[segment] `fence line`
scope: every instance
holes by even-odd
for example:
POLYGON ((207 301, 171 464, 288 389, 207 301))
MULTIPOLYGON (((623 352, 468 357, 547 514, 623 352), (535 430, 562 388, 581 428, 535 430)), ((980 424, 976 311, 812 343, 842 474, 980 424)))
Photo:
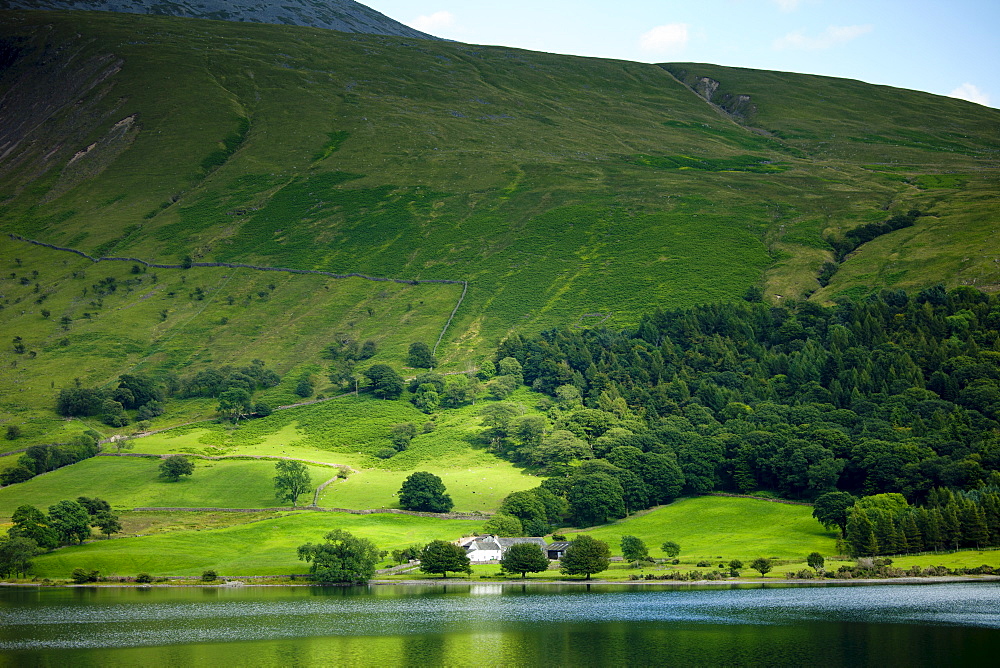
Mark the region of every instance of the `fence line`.
POLYGON ((59 251, 72 253, 96 263, 104 261, 114 261, 131 262, 151 268, 172 269, 183 269, 197 267, 211 267, 244 268, 260 271, 270 271, 287 273, 320 275, 337 279, 357 278, 377 282, 391 282, 410 285, 433 284, 463 285, 463 290, 461 295, 439 336, 433 350, 435 354, 450 324, 465 298, 468 288, 468 282, 463 280, 439 279, 402 279, 370 276, 359 273, 339 274, 321 270, 311 270, 277 267, 268 267, 242 263, 212 262, 193 262, 181 264, 166 264, 152 263, 138 258, 126 257, 95 257, 76 249, 62 247, 9 233, 11 240, 19 241, 59 251))
POLYGON ((306 510, 318 512, 343 513, 358 515, 385 514, 395 514, 453 520, 486 520, 492 515, 485 513, 439 513, 411 511, 389 508, 366 509, 322 508, 314 506, 298 506, 296 507, 253 508, 190 507, 134 507, 133 511, 153 512, 157 511, 170 512, 220 512, 253 513, 298 510, 306 510))

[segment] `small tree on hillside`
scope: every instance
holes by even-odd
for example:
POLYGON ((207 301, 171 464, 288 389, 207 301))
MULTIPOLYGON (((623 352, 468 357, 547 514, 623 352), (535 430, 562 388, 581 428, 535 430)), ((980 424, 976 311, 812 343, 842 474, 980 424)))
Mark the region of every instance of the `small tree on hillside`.
POLYGON ((302 462, 287 460, 281 460, 276 463, 275 468, 276 474, 274 478, 275 493, 277 499, 290 501, 293 507, 297 505, 297 500, 300 495, 307 493, 311 487, 311 477, 307 466, 302 462))
POLYGON ((419 555, 421 571, 429 574, 440 573, 445 578, 447 572, 463 572, 471 574, 472 570, 470 561, 463 548, 455 544, 442 540, 435 540, 425 546, 419 555))
POLYGON ((53 549, 59 545, 59 537, 56 531, 49 524, 49 520, 44 513, 34 506, 25 504, 17 507, 11 517, 12 527, 7 531, 9 537, 20 537, 33 539, 40 549, 53 549))
POLYGON ((373 394, 377 397, 385 399, 397 399, 403 391, 404 387, 403 379, 390 366, 383 364, 376 364, 365 371, 364 375, 368 378, 373 394))
POLYGON ((415 436, 417 432, 417 428, 415 424, 411 422, 406 422, 393 425, 390 431, 390 439, 395 449, 399 451, 406 450, 410 442, 415 436))
POLYGON ((415 472, 406 478, 403 483, 398 495, 400 506, 406 510, 430 512, 448 512, 453 506, 453 501, 447 493, 443 482, 440 477, 428 472, 415 472))
POLYGON ((629 562, 635 562, 648 559, 648 548, 642 540, 634 536, 628 535, 624 535, 620 543, 624 559, 629 562))
POLYGON ((756 570, 763 576, 772 570, 773 565, 770 559, 760 557, 751 561, 749 565, 751 569, 756 570))
POLYGON ((91 526, 98 528, 105 537, 109 538, 111 534, 120 533, 124 530, 118 516, 115 515, 110 512, 99 512, 91 518, 91 526))
POLYGON ((500 562, 504 571, 514 573, 521 572, 522 578, 526 578, 527 572, 542 572, 548 569, 549 560, 536 543, 516 543, 507 549, 500 562))
POLYGON ((312 379, 312 374, 308 373, 304 373, 299 379, 296 385, 295 394, 302 398, 307 398, 313 395, 314 391, 314 383, 312 379))
POLYGON ((824 567, 825 563, 825 559, 821 554, 817 552, 812 552, 807 557, 807 564, 816 571, 824 567))
POLYGON ((181 476, 190 476, 194 470, 194 465, 188 458, 182 455, 172 455, 165 458, 159 466, 159 476, 170 482, 177 482, 181 476))
POLYGON ((252 397, 249 391, 240 387, 233 387, 222 392, 219 396, 219 403, 216 411, 222 414, 235 423, 250 413, 253 409, 252 397))
POLYGON ((591 575, 606 570, 610 564, 610 549, 606 542, 585 535, 581 535, 575 539, 567 549, 562 558, 560 571, 565 574, 572 575, 585 575, 587 580, 591 579, 591 575))
POLYGON ((407 361, 408 366, 416 368, 425 368, 430 369, 437 366, 437 362, 429 346, 422 342, 414 342, 409 347, 407 361))
POLYGON ((678 556, 681 550, 679 544, 673 541, 665 541, 661 546, 661 548, 666 555, 671 558, 674 558, 678 556))

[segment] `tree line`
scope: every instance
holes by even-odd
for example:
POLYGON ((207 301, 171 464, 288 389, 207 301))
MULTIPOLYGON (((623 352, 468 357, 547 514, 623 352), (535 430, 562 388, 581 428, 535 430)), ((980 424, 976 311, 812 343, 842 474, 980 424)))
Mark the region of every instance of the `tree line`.
POLYGON ((31 571, 31 559, 38 554, 65 545, 80 543, 91 536, 92 526, 108 537, 123 530, 118 516, 112 512, 110 504, 103 499, 80 496, 75 500, 63 500, 49 507, 47 513, 31 505, 25 504, 16 508, 11 518, 12 526, 8 529, 6 537, 0 537, 0 577, 24 575, 31 571))
MULTIPOLYGON (((963 286, 948 293, 938 285, 913 296, 897 290, 826 308, 807 302, 774 307, 762 304, 717 304, 649 314, 631 331, 552 329, 530 339, 514 335, 502 343, 495 357, 516 359, 523 369, 524 383, 552 398, 560 424, 583 442, 582 459, 606 455, 610 443, 675 455, 684 475, 684 492, 696 493, 720 489, 746 492, 765 491, 807 500, 837 489, 858 494, 897 492, 920 501, 935 487, 971 488, 1000 479, 1000 444, 997 439, 1000 410, 1000 299, 963 286)), ((530 440, 514 432, 517 447, 530 440)), ((509 443, 498 450, 510 455, 509 443)))
POLYGON ((96 456, 99 451, 96 432, 89 431, 75 436, 66 444, 39 445, 29 446, 13 465, 0 472, 0 485, 4 486, 27 481, 35 476, 96 456))
POLYGON ((1000 546, 1000 489, 990 488, 956 492, 948 489, 933 489, 924 506, 911 506, 901 494, 881 494, 859 499, 846 513, 844 532, 848 553, 855 557, 908 554, 935 551, 1000 546))
POLYGON ((276 386, 280 381, 278 374, 265 366, 264 361, 255 359, 245 367, 224 366, 207 368, 182 378, 170 373, 157 375, 125 374, 119 377, 115 387, 82 387, 77 381, 76 386, 60 390, 56 398, 56 413, 68 417, 97 417, 105 424, 112 427, 124 427, 134 419, 138 421, 149 420, 164 413, 164 400, 169 397, 187 398, 206 397, 219 399, 218 411, 225 417, 235 421, 252 414, 264 416, 271 414, 271 408, 265 404, 251 400, 255 391, 276 386))

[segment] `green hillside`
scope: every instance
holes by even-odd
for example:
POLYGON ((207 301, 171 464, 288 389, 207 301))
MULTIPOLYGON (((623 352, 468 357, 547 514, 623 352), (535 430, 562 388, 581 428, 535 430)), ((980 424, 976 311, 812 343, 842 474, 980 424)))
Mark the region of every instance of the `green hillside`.
MULTIPOLYGON (((816 359, 819 334, 778 325, 793 311, 813 323, 822 306, 880 291, 968 285, 993 293, 1000 284, 1000 249, 996 240, 1000 111, 963 101, 840 79, 688 63, 653 65, 421 39, 342 33, 311 28, 92 12, 4 11, 0 13, 0 429, 0 474, 16 469, 22 448, 69 441, 91 429, 103 438, 159 429, 130 443, 135 454, 297 458, 309 462, 317 484, 345 464, 355 471, 318 495, 320 508, 394 508, 400 483, 411 471, 430 471, 443 478, 459 512, 494 512, 508 492, 536 488, 545 474, 558 478, 589 458, 546 443, 558 466, 532 455, 531 434, 487 424, 480 410, 503 399, 513 428, 574 429, 591 444, 613 423, 601 451, 620 438, 644 439, 656 411, 677 400, 673 430, 692 443, 733 445, 755 425, 735 423, 759 401, 786 400, 803 416, 783 379, 805 382, 804 366, 784 362, 800 352, 816 359), (718 364, 763 381, 736 395, 737 378, 711 372, 723 339, 687 316, 666 345, 650 327, 651 313, 744 300, 812 303, 786 311, 753 304, 760 327, 738 331, 741 337, 789 336, 765 372, 728 355, 718 364), (167 388, 163 399, 128 406, 127 425, 91 410, 55 412, 59 393, 114 388, 125 373, 167 388), (382 363, 412 379, 408 350, 415 341, 431 347, 445 376, 416 383, 396 402, 366 394, 363 371, 382 363), (200 373, 251 384, 254 419, 219 420, 221 381, 205 392, 191 379, 200 373), (458 375, 511 355, 524 369, 503 371, 512 388, 458 375), (335 345, 348 340, 369 351, 345 372, 335 345), (407 422, 417 434, 396 453, 389 449, 392 428, 407 422), (732 438, 717 433, 699 401, 733 424, 732 438), (578 346, 583 328, 593 351, 578 346)), ((104 571, 197 574, 208 566, 233 574, 284 573, 295 568, 293 547, 339 525, 391 548, 479 529, 481 522, 314 512, 247 522, 208 512, 141 514, 134 507, 261 508, 274 506, 272 461, 198 459, 193 478, 170 484, 157 479, 155 459, 94 457, 0 489, 0 519, 25 502, 44 508, 63 498, 99 495, 121 512, 129 533, 163 534, 62 549, 39 559, 39 574, 64 574, 79 565, 104 571)), ((656 545, 678 539, 690 556, 783 556, 833 551, 833 538, 800 506, 692 498, 593 531, 614 543, 628 531, 656 545)), ((991 379, 996 336, 966 337, 971 317, 994 323, 986 297, 935 326, 935 353, 967 385, 972 372, 991 379)), ((733 489, 732 484, 695 488, 689 475, 701 453, 692 445, 681 457, 690 490, 733 489)), ((878 430, 851 435, 904 438, 899 410, 878 430)), ((970 400, 956 384, 942 400, 999 405, 985 389, 970 400)), ((849 402, 866 419, 875 412, 859 396, 849 402)), ((944 434, 944 408, 931 427, 944 434)), ((870 317, 854 329, 875 331, 870 317)))
MULTIPOLYGON (((200 575, 205 568, 215 568, 226 575, 283 575, 307 572, 302 563, 295 560, 295 548, 308 540, 314 540, 334 526, 373 540, 381 549, 399 549, 436 538, 453 540, 480 530, 482 522, 380 514, 372 515, 350 515, 339 513, 300 513, 200 533, 182 532, 95 542, 82 546, 64 548, 36 559, 36 571, 40 577, 66 577, 75 568, 97 569, 106 574, 200 575), (254 551, 247 552, 246 545, 255 545, 254 551)), ((761 555, 796 560, 815 550, 832 555, 835 541, 809 514, 809 508, 744 499, 704 498, 686 499, 642 516, 587 533, 607 541, 618 555, 621 534, 628 533, 644 539, 658 557, 663 540, 674 540, 681 545, 683 563, 720 557, 749 559, 761 555)))
MULTIPOLYGON (((404 279, 468 281, 468 292, 437 351, 446 368, 464 369, 512 329, 530 332, 568 324, 631 325, 648 308, 738 299, 754 284, 776 299, 857 294, 880 287, 965 282, 988 288, 998 282, 992 238, 1000 112, 960 101, 843 80, 688 64, 663 67, 460 44, 340 33, 302 28, 98 13, 4 12, 1 88, 11 101, 0 120, 0 143, 7 147, 0 166, 1 230, 97 256, 129 256, 165 265, 219 261, 404 279), (821 291, 815 277, 831 256, 825 237, 914 208, 926 213, 914 227, 878 238, 854 252, 821 291), (722 83, 716 95, 750 96, 747 114, 712 106, 683 84, 707 77, 722 83)), ((283 373, 313 362, 334 331, 380 340, 379 360, 399 365, 411 340, 435 344, 462 292, 459 285, 387 283, 227 268, 153 269, 130 275, 131 263, 104 263, 4 238, 0 337, 22 336, 35 358, 2 352, 3 383, 18 390, 3 412, 43 418, 57 389, 75 378, 102 384, 131 369, 155 371, 262 358, 283 373), (126 288, 96 299, 93 286, 109 276, 126 288)))
POLYGON ((736 498, 714 497, 686 498, 641 515, 597 528, 567 532, 567 538, 576 533, 584 533, 605 541, 617 549, 623 535, 633 535, 644 541, 650 549, 651 556, 664 557, 660 547, 665 541, 674 541, 682 547, 681 556, 685 561, 740 558, 747 561, 756 557, 800 558, 814 551, 834 555, 836 532, 828 532, 812 517, 810 507, 736 498))

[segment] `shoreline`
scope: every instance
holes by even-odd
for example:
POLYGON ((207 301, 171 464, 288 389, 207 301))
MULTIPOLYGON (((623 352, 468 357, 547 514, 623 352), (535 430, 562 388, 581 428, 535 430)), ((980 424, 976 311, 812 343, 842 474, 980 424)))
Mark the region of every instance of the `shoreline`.
POLYGON ((588 580, 531 580, 475 581, 467 579, 446 578, 429 580, 380 580, 374 579, 363 585, 343 584, 285 583, 275 584, 249 583, 235 579, 225 583, 205 583, 193 582, 189 584, 154 583, 95 583, 77 584, 73 583, 45 584, 38 582, 0 582, 0 587, 22 587, 56 589, 74 588, 105 589, 125 588, 130 589, 212 588, 217 589, 329 587, 369 587, 402 586, 407 587, 447 585, 534 586, 594 585, 660 587, 670 588, 689 587, 737 588, 742 585, 768 585, 810 587, 837 586, 841 587, 860 586, 967 583, 1000 583, 1000 575, 983 575, 979 576, 950 576, 852 579, 816 579, 812 580, 788 579, 712 580, 685 581, 667 580, 642 580, 630 581, 594 579, 588 580))

